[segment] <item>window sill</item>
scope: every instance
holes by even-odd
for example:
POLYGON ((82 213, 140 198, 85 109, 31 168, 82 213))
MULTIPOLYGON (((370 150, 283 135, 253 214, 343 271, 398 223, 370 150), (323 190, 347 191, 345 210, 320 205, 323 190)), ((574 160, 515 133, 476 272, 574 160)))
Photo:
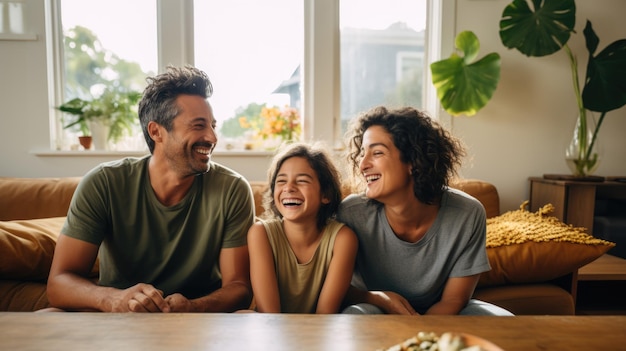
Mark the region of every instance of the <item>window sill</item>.
MULTIPOLYGON (((30 153, 40 157, 97 157, 106 156, 127 157, 139 157, 147 155, 150 152, 143 150, 138 150, 134 151, 130 150, 122 151, 110 151, 102 150, 104 151, 90 150, 35 150, 30 153)), ((213 156, 244 157, 269 157, 273 155, 274 151, 237 151, 217 150, 213 152, 213 156)))
POLYGON ((0 33, 0 40, 5 40, 10 41, 8 40, 15 41, 36 41, 38 37, 37 36, 36 34, 24 34, 4 33, 0 33))
POLYGON ((147 155, 148 151, 139 150, 135 151, 111 151, 105 150, 101 151, 93 150, 37 150, 30 153, 40 157, 80 157, 103 156, 117 156, 121 157, 130 156, 142 156, 147 155))

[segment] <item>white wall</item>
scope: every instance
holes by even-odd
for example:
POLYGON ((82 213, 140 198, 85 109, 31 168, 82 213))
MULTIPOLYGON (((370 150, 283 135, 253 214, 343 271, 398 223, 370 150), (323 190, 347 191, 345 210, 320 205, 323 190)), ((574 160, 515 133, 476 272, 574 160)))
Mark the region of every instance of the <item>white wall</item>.
MULTIPOLYGON (((493 98, 486 107, 473 117, 459 117, 452 119, 453 132, 465 141, 473 158, 464 169, 463 175, 487 180, 497 185, 501 198, 501 211, 516 209, 529 196, 528 177, 550 173, 569 174, 569 169, 564 161, 565 148, 571 138, 577 114, 577 109, 568 59, 564 50, 544 58, 527 57, 502 45, 498 35, 500 17, 503 9, 511 1, 503 0, 457 0, 456 31, 473 30, 481 42, 480 58, 487 53, 495 51, 501 55, 502 61, 501 80, 493 98)), ((587 52, 582 31, 588 18, 600 40, 599 50, 616 40, 626 38, 626 23, 622 17, 626 10, 626 0, 608 0, 584 1, 578 0, 577 4, 576 33, 568 43, 579 59, 579 74, 582 80, 586 73, 587 52)), ((604 146, 604 158, 595 174, 604 176, 626 175, 626 106, 608 113, 600 130, 600 136, 604 146)))
MULTIPOLYGON (((466 177, 483 179, 495 183, 500 193, 502 211, 518 208, 522 201, 528 198, 528 177, 551 173, 570 173, 562 157, 575 123, 576 106, 572 90, 568 59, 563 52, 544 58, 528 58, 503 46, 498 38, 498 26, 501 13, 509 0, 457 0, 456 23, 450 23, 457 33, 463 30, 473 30, 481 40, 481 55, 494 51, 501 53, 503 66, 500 84, 491 102, 475 116, 453 118, 449 122, 453 132, 464 140, 471 156, 461 174, 466 177)), ((117 159, 120 155, 108 155, 89 157, 37 155, 38 151, 49 151, 49 116, 52 107, 48 101, 44 9, 43 0, 24 0, 26 7, 26 30, 39 36, 36 41, 12 41, 0 40, 0 176, 37 177, 79 176, 102 161, 117 159)), ((581 62, 581 76, 585 73, 586 52, 582 30, 586 18, 591 20, 600 39, 600 49, 616 39, 626 38, 626 22, 622 20, 626 9, 626 1, 620 0, 579 1, 576 29, 580 32, 569 42, 581 62)), ((605 157, 597 171, 598 175, 626 175, 626 107, 608 113, 601 131, 601 137, 604 143, 605 157)), ((214 159, 235 169, 251 180, 265 180, 270 156, 252 157, 217 154, 214 159)))

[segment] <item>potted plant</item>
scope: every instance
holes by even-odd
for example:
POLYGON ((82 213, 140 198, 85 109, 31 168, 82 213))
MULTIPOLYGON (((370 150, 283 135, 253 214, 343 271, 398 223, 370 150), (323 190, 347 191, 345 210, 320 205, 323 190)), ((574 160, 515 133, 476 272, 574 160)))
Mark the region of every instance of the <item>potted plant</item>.
POLYGON ((497 87, 500 77, 501 60, 498 53, 491 53, 479 60, 475 61, 478 55, 480 44, 476 35, 470 31, 463 31, 456 36, 455 45, 459 52, 453 52, 449 58, 435 62, 430 65, 433 83, 437 90, 438 97, 444 110, 453 116, 463 115, 472 116, 487 104, 497 87))
POLYGON ((564 49, 568 57, 572 74, 573 89, 576 97, 578 116, 577 123, 571 145, 566 151, 566 160, 575 176, 582 178, 591 174, 598 167, 599 157, 596 147, 599 130, 607 113, 626 104, 626 50, 626 39, 621 39, 612 43, 603 50, 596 54, 598 48, 599 40, 592 27, 591 22, 587 20, 583 33, 589 53, 584 84, 581 92, 578 74, 578 62, 567 43, 574 32, 576 7, 574 0, 532 0, 533 10, 529 6, 529 0, 514 0, 504 9, 500 23, 500 39, 507 48, 518 50, 528 57, 537 57, 549 55, 564 49), (589 110, 601 113, 597 123, 590 119, 589 110))
POLYGON ((134 125, 138 125, 137 104, 142 94, 134 91, 126 92, 111 89, 106 89, 100 97, 89 100, 78 98, 72 99, 58 107, 59 110, 74 116, 74 119, 64 126, 64 128, 78 127, 83 135, 92 135, 96 149, 106 149, 106 145, 108 141, 117 142, 123 137, 125 133, 132 133, 134 125))

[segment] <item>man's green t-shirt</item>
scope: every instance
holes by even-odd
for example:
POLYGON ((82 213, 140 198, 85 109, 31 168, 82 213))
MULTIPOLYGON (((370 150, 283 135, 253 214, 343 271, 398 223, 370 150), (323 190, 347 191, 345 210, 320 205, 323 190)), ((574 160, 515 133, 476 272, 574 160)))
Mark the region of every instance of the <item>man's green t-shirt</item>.
POLYGON ((71 203, 62 233, 71 237, 99 245, 100 285, 124 289, 141 282, 151 284, 166 294, 179 293, 190 299, 203 296, 221 287, 219 256, 221 248, 231 248, 246 245, 246 233, 253 222, 254 206, 251 187, 241 175, 212 161, 209 172, 197 176, 188 193, 180 203, 167 207, 158 201, 149 181, 148 166, 150 155, 142 158, 128 158, 99 165, 84 176, 77 188, 71 203))

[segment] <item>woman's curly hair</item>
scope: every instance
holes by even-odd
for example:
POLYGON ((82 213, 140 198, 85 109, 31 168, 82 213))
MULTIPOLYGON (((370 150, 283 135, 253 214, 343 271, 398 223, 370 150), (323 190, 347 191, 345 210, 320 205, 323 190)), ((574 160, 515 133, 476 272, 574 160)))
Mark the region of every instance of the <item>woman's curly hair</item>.
POLYGON ((395 146, 399 149, 401 161, 410 165, 413 184, 414 195, 423 203, 432 204, 439 200, 451 178, 457 174, 457 169, 466 153, 461 141, 453 136, 438 123, 424 113, 413 108, 408 107, 392 110, 380 106, 369 110, 352 121, 347 135, 349 142, 348 159, 351 164, 354 177, 361 180, 360 163, 362 157, 362 151, 363 136, 366 130, 373 126, 382 126, 391 136, 395 146))

